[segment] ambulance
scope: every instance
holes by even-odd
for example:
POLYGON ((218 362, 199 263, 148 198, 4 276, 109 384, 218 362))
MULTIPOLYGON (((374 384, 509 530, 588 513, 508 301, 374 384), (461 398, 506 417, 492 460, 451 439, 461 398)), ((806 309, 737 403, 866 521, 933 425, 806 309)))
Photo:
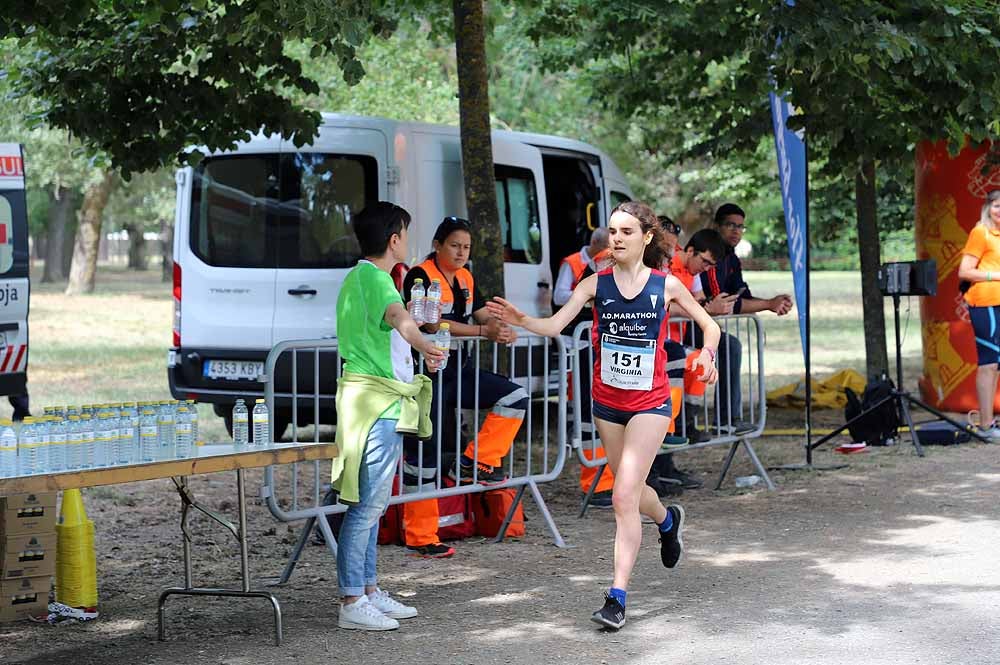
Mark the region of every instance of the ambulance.
MULTIPOLYGON (((167 357, 169 385, 175 398, 210 402, 231 428, 230 415, 235 398, 260 398, 265 387, 259 380, 268 351, 280 341, 336 336, 336 299, 345 276, 361 257, 351 226, 351 217, 375 200, 393 201, 411 213, 409 266, 421 262, 430 251, 433 232, 446 215, 466 216, 459 130, 454 127, 324 113, 318 136, 302 148, 278 136, 256 135, 229 151, 210 154, 197 165, 176 172, 176 210, 173 255, 173 341, 167 357)), ((613 206, 633 196, 621 171, 605 153, 584 142, 546 135, 498 131, 492 133, 497 197, 504 248, 504 283, 507 297, 532 316, 551 313, 551 293, 561 260, 587 243, 592 230, 605 224, 613 206)), ((313 356, 300 353, 296 374, 300 391, 312 393, 314 385, 313 356)), ((275 377, 278 392, 291 392, 291 361, 280 365, 275 377)), ((334 371, 324 366, 320 371, 321 392, 332 399, 334 371)), ((275 417, 277 439, 292 415, 283 405, 275 417)), ((300 413, 300 424, 311 418, 311 411, 300 413)))
POLYGON ((27 210, 25 190, 23 147, 15 143, 0 143, 0 395, 17 395, 26 393, 28 357, 29 267, 27 210))

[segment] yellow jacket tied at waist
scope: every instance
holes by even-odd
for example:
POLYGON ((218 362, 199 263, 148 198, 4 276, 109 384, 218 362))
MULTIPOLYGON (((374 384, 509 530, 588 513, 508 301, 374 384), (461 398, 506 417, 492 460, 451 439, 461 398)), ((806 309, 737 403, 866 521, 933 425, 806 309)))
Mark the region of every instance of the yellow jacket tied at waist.
POLYGON ((334 488, 340 492, 340 502, 356 504, 359 500, 359 471, 368 435, 377 419, 398 400, 401 406, 396 432, 413 434, 422 439, 430 438, 433 430, 430 414, 433 383, 428 376, 417 374, 411 384, 385 378, 348 372, 344 374, 338 382, 336 397, 338 421, 336 433, 336 442, 340 455, 333 460, 331 478, 334 488))

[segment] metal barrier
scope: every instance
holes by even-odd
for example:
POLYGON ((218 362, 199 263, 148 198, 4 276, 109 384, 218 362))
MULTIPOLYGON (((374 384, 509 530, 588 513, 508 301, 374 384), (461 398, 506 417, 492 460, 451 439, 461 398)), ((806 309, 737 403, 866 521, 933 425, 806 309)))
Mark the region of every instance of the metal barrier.
MULTIPOLYGON (((458 359, 454 412, 444 404, 441 372, 433 380, 438 395, 432 440, 418 443, 417 462, 418 478, 426 478, 432 470, 434 481, 420 482, 415 491, 394 490, 389 505, 516 487, 516 496, 494 541, 501 542, 526 490, 530 492, 558 547, 566 546, 537 486, 559 477, 565 463, 567 447, 567 357, 562 339, 522 335, 516 345, 483 344, 486 338, 463 338, 452 343, 458 359), (507 354, 507 377, 525 391, 529 401, 519 433, 505 459, 506 481, 488 485, 479 483, 475 465, 470 484, 464 483, 460 470, 455 487, 444 486, 443 479, 450 467, 444 463, 450 451, 458 458, 469 439, 463 435, 463 423, 475 430, 471 437, 478 460, 480 415, 479 401, 481 358, 484 350, 490 354, 486 364, 495 374, 503 354, 507 354), (462 363, 465 350, 476 372, 471 386, 462 384, 462 363), (442 424, 446 418, 455 418, 454 442, 442 441, 442 424), (556 442, 550 442, 550 406, 556 408, 556 442), (463 390, 472 390, 474 409, 461 409, 463 390), (434 446, 435 466, 423 467, 426 446, 434 446), (535 422, 532 406, 541 401, 541 425, 535 422), (555 373, 550 365, 555 358, 555 373)), ((265 396, 273 433, 279 409, 291 411, 291 439, 298 442, 302 404, 312 412, 311 423, 330 423, 335 415, 335 391, 320 391, 324 369, 340 378, 342 370, 336 338, 279 342, 270 352, 265 363, 265 396), (276 378, 279 361, 290 355, 290 390, 276 391, 276 378), (311 375, 311 388, 301 391, 300 370, 306 367, 311 375), (313 360, 302 364, 300 356, 313 360)), ((329 466, 317 462, 292 465, 287 477, 275 467, 267 467, 260 495, 275 518, 285 523, 306 520, 277 584, 283 584, 289 580, 314 527, 318 528, 332 554, 337 556, 337 543, 326 516, 346 511, 349 506, 335 502, 326 506, 323 499, 329 487, 329 466)), ((320 426, 313 426, 312 442, 320 443, 320 426)), ((397 463, 397 475, 403 479, 403 456, 397 463)))
MULTIPOLYGON (((687 401, 683 400, 676 427, 680 436, 687 438, 690 415, 710 433, 710 438, 706 441, 662 448, 659 454, 680 453, 711 446, 729 444, 730 448, 723 464, 715 489, 721 487, 738 449, 742 445, 751 462, 770 490, 775 489, 750 440, 760 437, 765 427, 766 413, 763 354, 764 340, 762 324, 755 314, 714 317, 722 331, 717 359, 720 381, 701 398, 696 413, 689 414, 687 401), (722 377, 737 357, 740 361, 737 386, 722 377), (739 409, 735 414, 729 406, 738 395, 739 409), (726 404, 725 413, 720 408, 724 399, 726 404)), ((601 445, 598 433, 592 422, 584 422, 581 399, 593 400, 588 386, 581 387, 581 362, 587 361, 589 369, 593 367, 593 349, 590 341, 592 323, 583 321, 574 330, 569 352, 572 371, 573 424, 570 445, 575 448, 581 465, 598 470, 583 499, 579 516, 584 516, 607 463, 606 456, 596 454, 601 445), (589 449, 590 458, 584 453, 589 449)), ((690 319, 673 317, 669 320, 675 339, 682 339, 682 346, 691 351, 700 346, 700 328, 690 319)))

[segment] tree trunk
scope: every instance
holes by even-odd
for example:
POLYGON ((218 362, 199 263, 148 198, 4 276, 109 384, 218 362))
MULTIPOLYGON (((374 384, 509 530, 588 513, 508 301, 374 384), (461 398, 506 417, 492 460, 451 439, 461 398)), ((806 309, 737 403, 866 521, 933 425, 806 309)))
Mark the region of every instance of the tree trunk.
POLYGON ((146 270, 147 266, 147 260, 145 248, 145 240, 143 232, 136 224, 127 224, 122 226, 128 233, 129 238, 128 261, 128 268, 132 270, 146 270))
POLYGON ((47 232, 45 251, 44 273, 42 279, 42 283, 57 282, 66 278, 64 251, 66 244, 66 230, 75 205, 75 197, 73 191, 68 188, 61 187, 54 192, 50 192, 50 206, 48 211, 47 232))
POLYGON ((163 282, 171 282, 173 278, 173 266, 172 255, 173 235, 174 229, 172 220, 163 217, 160 221, 160 248, 162 260, 161 267, 162 272, 161 277, 163 282))
POLYGON ((483 0, 453 0, 456 46, 463 173, 469 221, 472 227, 472 249, 471 254, 477 282, 485 296, 504 295, 503 263, 504 249, 500 233, 499 216, 496 196, 490 118, 490 109, 485 47, 483 0))
POLYGON ((867 375, 869 379, 888 372, 888 366, 884 309, 884 300, 878 285, 877 276, 880 265, 880 243, 877 222, 877 198, 874 161, 866 158, 860 165, 860 169, 856 175, 856 220, 862 284, 863 318, 864 325, 867 375))
POLYGON ((86 189, 78 218, 79 222, 74 246, 72 261, 66 295, 72 295, 93 292, 94 288, 103 213, 117 177, 113 171, 106 171, 100 180, 86 189))

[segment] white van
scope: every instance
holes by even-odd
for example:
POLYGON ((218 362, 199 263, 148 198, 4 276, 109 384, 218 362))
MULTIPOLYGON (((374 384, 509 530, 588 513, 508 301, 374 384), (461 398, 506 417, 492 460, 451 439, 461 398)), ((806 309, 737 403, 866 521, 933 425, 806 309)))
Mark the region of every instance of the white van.
POLYGON ((28 232, 23 153, 22 146, 15 143, 0 143, 0 395, 25 395, 28 360, 29 264, 28 255, 28 232))
MULTIPOLYGON (((432 234, 445 215, 466 216, 459 132, 455 127, 326 114, 314 143, 300 148, 277 136, 257 136, 232 151, 211 154, 196 167, 178 170, 174 249, 173 293, 175 310, 172 348, 168 354, 168 375, 172 395, 216 404, 216 413, 228 418, 236 397, 261 397, 264 386, 256 380, 269 349, 282 340, 336 336, 335 304, 342 281, 361 256, 349 221, 367 204, 379 200, 392 201, 412 213, 409 266, 421 262, 431 248, 432 234)), ((507 297, 532 316, 550 313, 551 292, 561 259, 585 245, 593 228, 606 224, 611 208, 633 196, 619 168, 602 151, 579 141, 549 136, 495 130, 493 137, 496 185, 505 249, 505 288, 507 297)), ((297 377, 301 389, 312 391, 312 359, 302 358, 297 377)), ((290 390, 290 367, 278 367, 278 390, 290 390)), ((333 394, 332 371, 321 370, 324 393, 333 394)), ((290 413, 278 413, 278 420, 287 422, 290 413)))

